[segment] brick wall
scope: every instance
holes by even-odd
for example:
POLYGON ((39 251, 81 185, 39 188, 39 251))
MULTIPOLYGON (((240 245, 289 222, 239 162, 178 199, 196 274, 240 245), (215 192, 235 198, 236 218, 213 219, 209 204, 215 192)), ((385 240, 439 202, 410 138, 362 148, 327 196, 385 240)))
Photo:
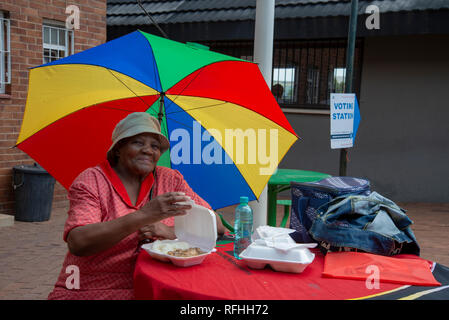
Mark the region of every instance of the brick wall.
MULTIPOLYGON (((64 23, 68 16, 65 12, 68 5, 75 5, 79 7, 80 17, 80 28, 74 31, 74 49, 76 53, 106 42, 106 0, 48 0, 44 1, 32 0, 1 0, 0 8, 10 20, 11 70, 11 84, 6 87, 6 94, 0 94, 0 214, 14 214, 14 195, 12 185, 12 168, 17 165, 34 163, 32 159, 20 150, 14 147, 19 133, 26 101, 28 82, 28 68, 43 64, 43 48, 42 29, 43 21, 47 19, 64 23)), ((67 206, 66 192, 64 188, 57 183, 55 187, 53 207, 67 206)))

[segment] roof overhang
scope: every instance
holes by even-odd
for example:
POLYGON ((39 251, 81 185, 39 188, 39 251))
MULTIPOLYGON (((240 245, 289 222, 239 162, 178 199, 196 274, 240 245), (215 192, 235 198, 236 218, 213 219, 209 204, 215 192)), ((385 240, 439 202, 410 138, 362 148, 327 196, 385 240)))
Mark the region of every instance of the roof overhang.
MULTIPOLYGON (((358 15, 357 37, 359 37, 429 34, 449 34, 449 10, 431 10, 427 11, 391 12, 380 14, 380 29, 369 30, 365 25, 367 15, 358 15)), ((160 24, 161 28, 168 34, 171 39, 179 41, 225 41, 248 40, 254 39, 254 20, 237 21, 197 22, 160 24)), ((276 19, 275 24, 274 36, 275 40, 292 39, 312 39, 343 38, 347 37, 348 23, 348 16, 330 16, 328 17, 313 17, 297 19, 276 19)), ((147 24, 145 25, 108 25, 107 30, 108 41, 137 29, 158 35, 159 31, 153 25, 147 24)))

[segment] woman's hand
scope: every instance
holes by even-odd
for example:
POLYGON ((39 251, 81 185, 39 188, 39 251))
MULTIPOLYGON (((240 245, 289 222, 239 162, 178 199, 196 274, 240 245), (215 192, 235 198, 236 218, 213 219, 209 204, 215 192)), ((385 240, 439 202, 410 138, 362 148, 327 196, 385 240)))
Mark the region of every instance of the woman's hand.
POLYGON ((170 227, 161 222, 158 222, 153 224, 144 226, 143 228, 139 229, 138 235, 139 239, 139 241, 142 241, 146 239, 155 240, 162 240, 167 239, 172 240, 176 239, 176 237, 174 231, 174 227, 170 227))
POLYGON ((189 204, 180 205, 179 202, 185 202, 191 199, 182 192, 170 192, 156 197, 144 205, 141 209, 134 212, 113 220, 80 226, 72 229, 69 233, 67 239, 69 249, 72 254, 79 256, 88 256, 108 249, 130 234, 137 230, 142 229, 147 225, 157 225, 152 227, 156 237, 164 237, 168 238, 172 236, 169 230, 159 225, 158 222, 167 218, 180 215, 184 215, 192 206, 189 204))
POLYGON ((169 192, 164 194, 163 194, 156 197, 151 200, 140 209, 143 214, 148 217, 151 222, 149 223, 153 223, 170 217, 182 215, 186 214, 188 210, 192 208, 191 204, 179 204, 183 202, 188 202, 192 199, 181 192, 169 192))

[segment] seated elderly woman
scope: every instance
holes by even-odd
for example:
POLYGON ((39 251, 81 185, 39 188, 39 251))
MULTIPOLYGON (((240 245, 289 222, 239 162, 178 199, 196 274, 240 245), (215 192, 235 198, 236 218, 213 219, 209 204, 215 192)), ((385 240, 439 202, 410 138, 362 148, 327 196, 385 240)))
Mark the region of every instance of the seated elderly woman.
MULTIPOLYGON (((64 229, 63 239, 67 242, 69 251, 65 258, 61 272, 53 290, 47 299, 133 299, 133 273, 140 243, 146 239, 174 239, 174 216, 186 214, 191 205, 177 204, 190 198, 197 204, 210 208, 208 204, 191 189, 179 171, 164 167, 156 166, 161 154, 169 148, 169 142, 165 136, 161 134, 159 122, 147 113, 137 112, 129 115, 118 123, 112 134, 112 144, 103 163, 84 171, 75 179, 68 192, 70 207, 64 229), (79 270, 79 288, 71 283, 72 270, 79 270)), ((217 229, 219 234, 225 233, 221 220, 217 218, 217 229)))

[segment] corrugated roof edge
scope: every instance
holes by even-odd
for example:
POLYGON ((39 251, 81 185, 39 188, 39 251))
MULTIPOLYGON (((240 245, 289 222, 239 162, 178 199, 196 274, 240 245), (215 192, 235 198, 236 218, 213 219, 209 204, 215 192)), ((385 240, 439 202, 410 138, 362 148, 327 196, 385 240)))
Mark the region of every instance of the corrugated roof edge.
MULTIPOLYGON (((182 10, 182 9, 174 11, 166 11, 156 12, 150 13, 154 16, 160 14, 170 14, 168 13, 177 14, 190 13, 211 12, 219 12, 237 10, 242 10, 251 9, 255 10, 257 8, 250 6, 241 6, 243 7, 231 8, 212 8, 196 10, 182 10)), ((119 16, 136 15, 136 14, 137 13, 129 13, 113 14, 107 13, 107 16, 119 16)), ((137 14, 138 15, 145 15, 144 11, 141 13, 137 14)))
MULTIPOLYGON (((283 10, 281 11, 291 8, 296 12, 300 13, 296 16, 302 18, 307 17, 340 16, 345 16, 349 15, 349 10, 343 14, 339 13, 343 10, 338 10, 333 15, 332 10, 337 8, 348 7, 348 10, 351 2, 345 1, 319 1, 315 2, 297 3, 293 2, 281 3, 276 4, 276 8, 283 10), (324 14, 308 14, 306 13, 311 11, 323 13, 324 14), (324 6, 328 8, 318 8, 318 5, 324 6), (302 7, 299 11, 298 7, 302 7)), ((404 6, 390 0, 384 0, 380 1, 373 1, 367 2, 363 1, 360 5, 359 10, 359 14, 364 14, 367 6, 374 4, 385 4, 379 7, 381 13, 390 12, 404 12, 449 9, 449 1, 445 3, 440 2, 436 3, 428 2, 421 2, 417 8, 404 8, 404 6)), ((238 6, 230 8, 211 8, 192 10, 183 10, 181 7, 174 11, 153 12, 152 15, 156 16, 160 14, 168 14, 179 15, 191 13, 197 15, 203 13, 214 13, 245 10, 255 10, 255 6, 246 5, 248 6, 238 6)), ((145 15, 143 12, 138 14, 133 12, 131 13, 127 13, 113 14, 107 13, 107 16, 120 16, 145 15)), ((109 4, 108 6, 120 5, 115 3, 113 4, 109 4)), ((233 21, 233 19, 227 19, 224 21, 233 21)), ((222 21, 222 19, 214 20, 209 21, 222 21)), ((121 4, 130 4, 129 2, 121 4)))
MULTIPOLYGON (((158 21, 159 24, 172 24, 204 22, 211 22, 244 21, 254 21, 254 17, 252 15, 249 19, 246 14, 245 17, 238 18, 232 19, 217 19, 211 20, 206 18, 193 20, 191 19, 182 19, 179 15, 175 21, 171 20, 167 21, 158 21)), ((126 25, 140 25, 140 23, 125 23, 121 22, 119 23, 113 21, 115 20, 123 20, 119 18, 142 17, 147 17, 143 14, 135 15, 137 14, 124 14, 122 15, 107 16, 107 24, 111 26, 126 25)), ((315 18, 334 17, 345 16, 347 15, 338 14, 334 15, 320 16, 315 15, 293 16, 288 16, 284 15, 276 17, 276 20, 283 20, 292 19, 290 20, 305 18, 315 18)), ((416 12, 429 12, 442 11, 440 10, 411 10, 409 11, 390 11, 399 13, 401 12, 405 13, 416 12)), ((157 20, 158 15, 154 13, 153 17, 157 20)), ((167 15, 167 13, 162 13, 161 15, 167 15)), ((148 22, 144 24, 151 24, 148 20, 148 22)))
MULTIPOLYGON (((217 22, 242 21, 254 21, 254 17, 248 18, 246 14, 246 16, 240 18, 232 19, 216 19, 212 20, 208 19, 197 19, 193 21, 191 19, 183 21, 178 17, 175 22, 174 19, 167 21, 158 21, 158 15, 152 15, 158 24, 171 24, 194 23, 217 22)), ((107 18, 107 26, 117 26, 121 25, 125 26, 127 25, 131 26, 136 25, 142 25, 141 23, 117 23, 113 21, 115 20, 130 18, 141 18, 148 22, 144 24, 150 25, 151 23, 145 15, 137 15, 133 14, 133 15, 109 16, 107 18)), ((165 12, 163 15, 167 15, 165 12)))

